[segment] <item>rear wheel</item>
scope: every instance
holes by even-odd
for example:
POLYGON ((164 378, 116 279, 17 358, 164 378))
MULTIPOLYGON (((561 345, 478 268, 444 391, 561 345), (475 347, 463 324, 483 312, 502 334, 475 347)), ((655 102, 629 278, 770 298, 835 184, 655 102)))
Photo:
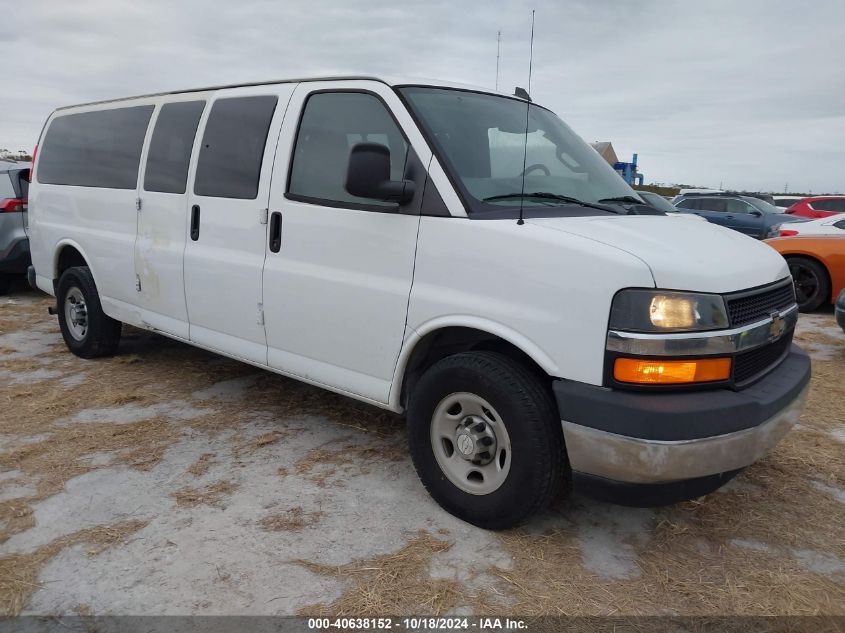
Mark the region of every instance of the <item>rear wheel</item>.
POLYGON ((99 296, 93 278, 88 267, 71 267, 62 274, 57 287, 57 307, 59 322, 63 338, 70 351, 81 358, 92 358, 113 355, 117 349, 120 338, 122 324, 108 316, 103 312, 99 296))
POLYGON ((815 310, 830 298, 831 286, 826 269, 817 261, 802 257, 789 257, 788 262, 789 269, 793 279, 797 302, 800 312, 810 312, 815 310))
POLYGON ((534 374, 521 364, 504 355, 490 352, 467 352, 448 357, 436 363, 423 375, 411 394, 408 410, 410 449, 420 479, 433 498, 446 510, 469 523, 488 529, 506 529, 547 506, 557 493, 568 470, 559 417, 548 389, 534 374))

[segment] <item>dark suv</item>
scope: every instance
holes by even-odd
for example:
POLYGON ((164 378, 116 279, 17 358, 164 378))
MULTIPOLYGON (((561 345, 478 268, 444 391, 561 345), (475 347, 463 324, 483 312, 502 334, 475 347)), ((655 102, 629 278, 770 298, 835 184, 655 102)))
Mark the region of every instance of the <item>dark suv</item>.
POLYGON ((782 210, 759 198, 731 193, 715 193, 699 194, 685 194, 674 201, 675 206, 682 212, 695 214, 705 218, 710 222, 730 228, 759 239, 778 236, 778 226, 784 223, 803 221, 803 218, 782 213, 782 210))
POLYGON ((11 279, 15 276, 25 274, 30 262, 29 240, 27 234, 27 201, 30 163, 0 161, 0 294, 6 294, 11 279))

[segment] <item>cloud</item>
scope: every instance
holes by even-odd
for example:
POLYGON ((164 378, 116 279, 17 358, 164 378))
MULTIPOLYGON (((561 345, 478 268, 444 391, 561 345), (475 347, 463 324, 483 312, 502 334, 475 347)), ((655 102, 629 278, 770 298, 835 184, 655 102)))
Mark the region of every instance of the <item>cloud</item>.
POLYGON ((537 9, 532 97, 558 113, 587 140, 611 140, 622 159, 637 151, 646 180, 756 189, 825 191, 845 190, 841 168, 845 161, 845 77, 838 58, 845 5, 837 0, 820 0, 806 5, 789 0, 708 1, 642 0, 638 3, 582 0, 523 2, 388 2, 238 0, 234 2, 81 0, 74 2, 16 2, 0 24, 0 41, 4 42, 7 87, 0 96, 0 147, 31 149, 46 118, 56 106, 189 87, 278 78, 351 72, 432 77, 492 87, 495 81, 496 31, 502 30, 500 87, 526 86, 531 8, 537 9))

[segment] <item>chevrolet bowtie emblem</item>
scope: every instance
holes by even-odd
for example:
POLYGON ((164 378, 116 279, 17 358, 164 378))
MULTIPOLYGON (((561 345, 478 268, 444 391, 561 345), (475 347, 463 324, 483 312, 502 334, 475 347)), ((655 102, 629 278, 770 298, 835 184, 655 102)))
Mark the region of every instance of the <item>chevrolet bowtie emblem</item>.
POLYGON ((769 338, 773 341, 780 337, 784 331, 786 326, 785 319, 778 313, 774 313, 772 316, 772 321, 769 330, 769 338))

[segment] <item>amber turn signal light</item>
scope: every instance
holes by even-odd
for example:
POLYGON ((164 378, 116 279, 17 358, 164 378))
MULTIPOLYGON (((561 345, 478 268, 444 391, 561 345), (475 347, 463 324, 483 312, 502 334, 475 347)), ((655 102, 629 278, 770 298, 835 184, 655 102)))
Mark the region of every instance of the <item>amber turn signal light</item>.
POLYGON ((727 380, 730 376, 732 362, 730 358, 714 358, 691 360, 667 360, 616 358, 614 365, 614 379, 620 382, 644 384, 684 384, 727 380))

